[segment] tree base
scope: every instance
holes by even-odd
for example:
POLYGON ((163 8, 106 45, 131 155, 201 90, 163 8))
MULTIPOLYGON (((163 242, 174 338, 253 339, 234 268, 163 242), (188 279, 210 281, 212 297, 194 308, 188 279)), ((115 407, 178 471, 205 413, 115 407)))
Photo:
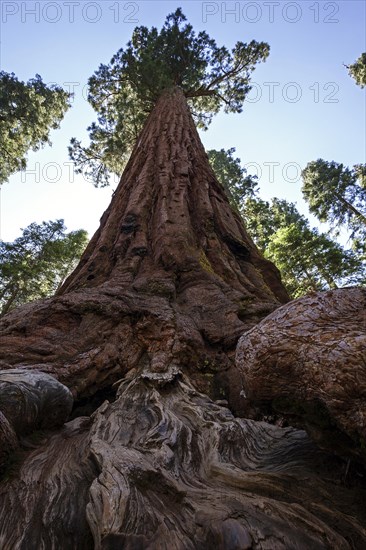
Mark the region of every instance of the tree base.
POLYGON ((106 402, 90 417, 80 417, 68 423, 57 433, 46 432, 36 448, 26 452, 21 463, 3 474, 0 491, 1 513, 1 548, 5 550, 50 548, 77 549, 202 549, 215 548, 224 550, 299 548, 365 548, 366 541, 365 489, 346 488, 341 482, 341 463, 318 449, 303 431, 233 417, 229 410, 197 392, 177 369, 162 374, 147 372, 132 374, 120 384, 115 402, 106 402))

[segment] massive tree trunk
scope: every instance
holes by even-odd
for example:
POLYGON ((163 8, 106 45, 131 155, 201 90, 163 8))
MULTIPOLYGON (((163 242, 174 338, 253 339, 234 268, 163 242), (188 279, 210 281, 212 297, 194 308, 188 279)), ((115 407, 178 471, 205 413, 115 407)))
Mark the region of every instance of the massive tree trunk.
MULTIPOLYGON (((182 93, 177 89, 163 95, 148 119, 135 147, 110 206, 102 217, 100 227, 90 242, 78 266, 53 299, 19 308, 1 321, 0 360, 10 367, 30 366, 51 374, 71 388, 76 398, 87 397, 121 378, 131 369, 146 365, 153 371, 162 371, 172 363, 190 372, 202 389, 211 394, 214 390, 212 373, 220 372, 223 386, 216 391, 228 391, 228 379, 235 376, 232 359, 238 337, 288 298, 276 268, 261 256, 244 229, 239 216, 232 212, 224 192, 213 174, 182 93)), ((238 386, 227 398, 240 403, 238 386)))
POLYGON ((55 297, 11 311, 0 321, 0 414, 0 548, 7 549, 189 549, 363 548, 366 544, 365 515, 362 504, 365 492, 340 483, 343 462, 319 451, 303 432, 237 417, 246 413, 240 375, 233 361, 239 336, 289 299, 275 267, 260 255, 229 203, 209 164, 181 90, 175 89, 164 93, 146 122, 111 203, 78 266, 55 297), (71 397, 64 385, 76 400, 70 420, 60 428, 71 397))

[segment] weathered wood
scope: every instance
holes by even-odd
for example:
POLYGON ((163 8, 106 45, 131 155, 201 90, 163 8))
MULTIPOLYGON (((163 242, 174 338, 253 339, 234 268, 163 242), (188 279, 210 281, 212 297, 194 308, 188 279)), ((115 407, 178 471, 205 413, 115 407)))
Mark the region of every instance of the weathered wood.
POLYGON ((87 425, 90 419, 78 418, 57 432, 43 432, 36 442, 28 438, 28 450, 24 450, 20 456, 16 456, 17 464, 9 466, 2 475, 0 486, 0 549, 5 550, 52 550, 61 549, 90 550, 93 546, 93 541, 84 510, 90 485, 97 474, 97 469, 89 457, 87 425))
POLYGON ((306 428, 315 440, 324 447, 365 460, 366 456, 366 288, 344 288, 303 297, 279 308, 241 338, 237 350, 237 364, 243 376, 243 383, 247 398, 255 403, 270 404, 275 412, 285 415, 289 422, 306 428))
POLYGON ((1 446, 0 457, 0 471, 3 469, 12 453, 19 447, 17 437, 23 435, 31 433, 37 430, 51 428, 63 425, 70 415, 73 404, 73 399, 70 390, 51 376, 42 372, 12 369, 5 371, 0 371, 0 442, 1 446))
POLYGON ((73 405, 73 399, 70 390, 51 376, 42 372, 12 369, 5 371, 0 371, 0 411, 5 415, 17 434, 29 433, 35 430, 63 425, 69 416, 73 405))
POLYGON ((13 427, 0 410, 0 473, 2 472, 5 466, 8 462, 13 453, 17 450, 19 446, 17 437, 13 427))
POLYGON ((174 370, 160 375, 148 373, 131 377, 120 384, 116 401, 102 405, 91 419, 81 418, 68 423, 60 433, 48 435, 40 446, 28 454, 16 476, 0 485, 0 545, 3 550, 24 549, 80 548, 111 549, 115 548, 202 549, 241 550, 245 548, 276 549, 363 548, 366 543, 365 491, 344 488, 339 482, 341 471, 339 464, 320 452, 304 432, 288 428, 284 429, 261 422, 234 418, 227 408, 218 405, 196 391, 182 374, 174 370))

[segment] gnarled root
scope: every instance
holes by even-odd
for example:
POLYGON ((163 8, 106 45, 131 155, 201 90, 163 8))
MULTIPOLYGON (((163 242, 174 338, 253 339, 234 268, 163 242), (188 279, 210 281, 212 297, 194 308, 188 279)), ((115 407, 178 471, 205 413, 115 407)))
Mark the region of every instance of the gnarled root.
POLYGON ((105 402, 89 419, 77 418, 28 455, 16 478, 0 484, 0 546, 6 550, 21 548, 86 548, 107 549, 118 548, 149 549, 206 549, 214 547, 223 550, 299 548, 363 548, 366 544, 365 515, 362 503, 365 493, 348 490, 329 478, 329 457, 318 450, 304 432, 289 428, 284 429, 261 422, 234 418, 230 412, 196 391, 180 373, 173 369, 169 374, 139 375, 123 382, 113 403, 105 402))

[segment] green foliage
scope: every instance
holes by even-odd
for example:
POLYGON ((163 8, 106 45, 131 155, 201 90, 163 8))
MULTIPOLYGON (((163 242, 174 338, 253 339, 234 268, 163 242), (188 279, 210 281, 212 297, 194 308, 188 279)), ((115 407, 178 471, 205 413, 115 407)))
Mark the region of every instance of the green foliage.
POLYGON ((359 85, 363 89, 366 85, 366 53, 362 53, 355 63, 346 67, 349 69, 349 73, 354 79, 357 85, 359 85))
POLYGON ((23 230, 23 234, 12 243, 0 241, 0 315, 4 314, 18 305, 53 294, 75 266, 88 241, 87 234, 83 229, 66 233, 63 219, 39 224, 33 223, 23 230))
POLYGON ((310 229, 308 220, 298 212, 295 205, 286 201, 274 198, 271 203, 258 199, 249 199, 245 205, 245 216, 247 228, 259 248, 263 251, 264 255, 278 267, 282 275, 283 281, 291 296, 295 298, 313 290, 324 290, 348 284, 361 283, 366 280, 365 264, 354 252, 347 250, 324 234, 320 234, 316 229, 310 229))
POLYGON ((293 223, 277 230, 270 239, 265 255, 277 266, 282 274, 283 280, 291 296, 295 298, 314 290, 324 290, 355 283, 359 283, 366 279, 366 274, 361 262, 352 251, 345 250, 337 243, 324 234, 319 234, 317 230, 300 224, 293 223))
POLYGON ((241 166, 241 162, 239 158, 234 158, 233 155, 235 148, 231 148, 226 151, 222 149, 218 151, 214 149, 207 151, 209 161, 215 174, 219 181, 223 186, 227 194, 232 207, 238 209, 243 202, 248 198, 252 198, 256 195, 258 183, 255 181, 258 177, 246 175, 246 170, 241 166))
MULTIPOLYGON (((329 162, 322 159, 308 163, 302 173, 303 183, 302 191, 305 199, 308 203, 310 211, 316 215, 320 221, 329 223, 333 232, 337 235, 343 228, 349 232, 354 249, 359 255, 362 261, 366 261, 366 164, 355 164, 352 169, 333 161, 329 162)), ((362 53, 355 63, 348 67, 349 73, 362 88, 366 85, 366 53, 362 53)))
POLYGON ((0 148, 0 184, 6 181, 10 175, 26 167, 26 155, 29 150, 37 151, 45 143, 51 144, 49 137, 50 129, 57 129, 69 105, 70 95, 61 88, 56 86, 46 86, 39 75, 25 83, 18 80, 15 75, 0 71, 0 133, 1 137, 0 148))
POLYGON ((354 165, 353 169, 356 177, 357 177, 357 182, 361 189, 366 190, 366 164, 356 164, 358 165, 354 165))
POLYGON ((168 15, 161 30, 142 26, 135 28, 131 40, 125 49, 120 49, 112 58, 108 65, 102 64, 90 79, 88 100, 97 113, 99 119, 89 127, 90 145, 84 148, 77 138, 72 139, 69 151, 78 173, 82 172, 93 180, 96 186, 108 185, 109 174, 121 172, 145 119, 164 90, 177 86, 183 90, 199 128, 206 129, 214 115, 222 108, 227 112, 241 112, 244 100, 251 88, 249 84, 250 76, 257 63, 266 59, 269 54, 269 47, 267 43, 252 41, 248 43, 238 42, 230 52, 226 47, 218 47, 204 30, 196 34, 179 7, 173 14, 168 15))
POLYGON ((281 228, 294 224, 302 227, 306 226, 307 221, 298 211, 295 204, 277 198, 273 198, 271 204, 259 198, 250 198, 243 204, 245 223, 248 231, 259 248, 265 252, 273 235, 281 228))
POLYGON ((303 181, 302 191, 305 199, 308 203, 310 211, 316 215, 320 221, 328 221, 335 232, 343 226, 351 232, 351 238, 357 241, 365 241, 366 235, 366 190, 365 181, 366 165, 356 165, 352 170, 333 161, 329 162, 320 159, 309 163, 302 173, 303 181))
MULTIPOLYGON (((315 229, 310 228, 308 220, 298 212, 295 204, 274 197, 270 203, 257 196, 257 185, 241 166, 239 158, 233 159, 233 150, 209 151, 210 162, 217 176, 227 191, 229 197, 243 216, 247 230, 265 257, 274 262, 281 272, 283 281, 290 294, 295 298, 314 290, 323 290, 347 284, 364 283, 366 279, 365 259, 353 252, 345 249, 326 234, 321 234, 315 229)), ((357 169, 358 179, 365 178, 365 166, 359 165, 357 169)))

